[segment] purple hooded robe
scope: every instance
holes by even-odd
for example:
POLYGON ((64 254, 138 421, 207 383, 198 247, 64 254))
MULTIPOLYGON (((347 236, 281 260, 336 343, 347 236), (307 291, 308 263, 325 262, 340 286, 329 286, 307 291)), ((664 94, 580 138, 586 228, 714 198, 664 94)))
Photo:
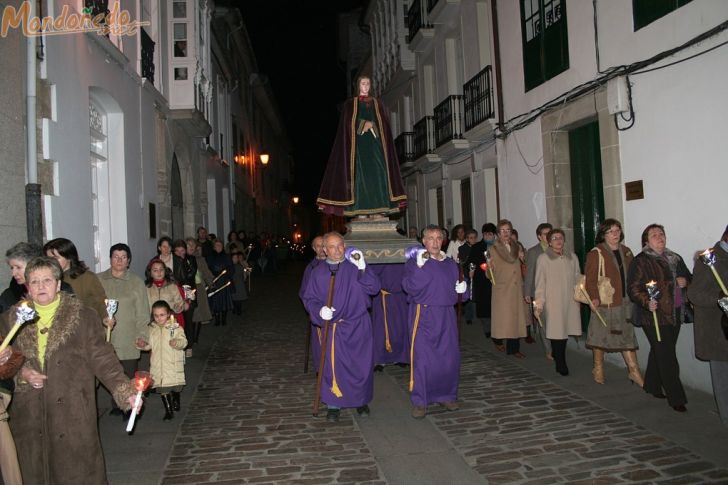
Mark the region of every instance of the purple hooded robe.
POLYGON ((409 355, 408 302, 402 286, 402 280, 404 276, 405 264, 380 264, 370 267, 378 276, 381 282, 381 291, 374 299, 372 305, 372 317, 374 348, 374 364, 409 363, 409 355))
POLYGON ((321 390, 321 400, 328 405, 342 408, 363 406, 371 401, 373 393, 373 354, 371 322, 368 310, 371 304, 371 297, 380 291, 380 281, 371 269, 361 271, 353 264, 345 260, 335 265, 325 261, 312 268, 302 299, 314 325, 322 328, 324 323, 319 314, 321 307, 326 306, 332 270, 336 272, 332 306, 335 310, 329 328, 321 390))
POLYGON ((458 300, 455 288, 459 274, 457 263, 450 258, 439 261, 435 259, 428 259, 420 269, 413 257, 405 263, 405 276, 403 280, 403 287, 409 298, 409 323, 411 344, 410 391, 410 400, 416 406, 426 407, 430 403, 456 402, 459 380, 460 356, 456 318, 454 306, 458 300))

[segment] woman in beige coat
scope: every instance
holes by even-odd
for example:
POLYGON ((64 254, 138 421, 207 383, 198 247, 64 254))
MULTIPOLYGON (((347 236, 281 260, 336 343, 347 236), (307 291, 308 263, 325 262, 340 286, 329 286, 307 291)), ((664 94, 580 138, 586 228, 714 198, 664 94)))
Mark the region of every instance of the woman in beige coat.
POLYGON ((575 254, 564 250, 565 240, 565 233, 560 229, 552 229, 547 236, 549 248, 538 257, 536 266, 534 311, 545 327, 546 335, 550 342, 557 372, 564 376, 569 374, 565 356, 566 346, 569 334, 578 336, 582 335, 579 303, 573 299, 573 290, 579 279, 581 273, 578 260, 575 254))
MULTIPOLYGON (((491 301, 492 335, 498 349, 503 351, 503 344, 499 343, 498 339, 506 339, 505 349, 508 354, 520 358, 525 358, 524 354, 520 352, 520 338, 527 337, 526 326, 526 309, 523 291, 523 282, 521 270, 521 251, 519 245, 511 241, 512 223, 506 219, 499 221, 497 239, 489 251, 493 282, 491 301)), ((486 276, 491 277, 491 271, 486 271, 486 276)))

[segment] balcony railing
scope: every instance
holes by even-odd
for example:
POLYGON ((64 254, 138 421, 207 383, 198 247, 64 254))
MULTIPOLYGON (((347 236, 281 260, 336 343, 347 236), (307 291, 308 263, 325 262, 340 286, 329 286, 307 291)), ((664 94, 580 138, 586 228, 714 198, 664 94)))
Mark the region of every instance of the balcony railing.
POLYGON ((141 71, 142 77, 147 78, 153 85, 154 81, 155 68, 154 61, 154 52, 155 44, 143 28, 141 30, 141 71))
POLYGON ((465 130, 466 132, 487 119, 494 117, 492 77, 492 67, 489 65, 464 84, 464 102, 465 130))
POLYGON ((418 31, 422 28, 430 28, 433 26, 428 23, 426 17, 423 7, 422 1, 432 1, 430 0, 414 0, 406 15, 408 26, 408 42, 411 42, 418 31))
POLYGON ((435 138, 437 148, 450 140, 463 138, 463 95, 451 95, 434 108, 435 138))
POLYGON ((414 158, 415 151, 414 146, 414 140, 415 132, 403 132, 394 140, 396 152, 400 165, 412 162, 414 158))
POLYGON ((438 2, 438 0, 427 0, 427 11, 428 13, 432 12, 432 11, 437 4, 438 2))
POLYGON ((431 116, 425 116, 414 125, 414 159, 418 159, 426 154, 434 152, 435 147, 435 131, 434 118, 431 116))

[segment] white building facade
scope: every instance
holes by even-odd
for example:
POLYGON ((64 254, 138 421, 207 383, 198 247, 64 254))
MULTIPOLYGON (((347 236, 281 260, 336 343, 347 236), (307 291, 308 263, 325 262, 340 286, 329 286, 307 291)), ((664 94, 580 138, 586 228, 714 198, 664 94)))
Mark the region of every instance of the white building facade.
MULTIPOLYGON (((241 104, 239 92, 250 95, 247 78, 241 88, 238 73, 226 66, 235 57, 255 58, 250 45, 237 42, 233 47, 244 52, 232 52, 226 45, 213 57, 213 22, 216 6, 212 0, 141 0, 119 4, 131 20, 145 23, 132 35, 100 35, 88 32, 40 37, 38 72, 39 81, 38 140, 39 161, 38 176, 42 189, 44 240, 65 236, 75 242, 80 254, 92 270, 101 271, 109 267, 109 246, 120 241, 129 244, 135 254, 132 269, 142 274, 146 261, 156 253, 156 240, 164 234, 176 238, 195 235, 197 226, 204 225, 223 238, 233 225, 236 212, 241 221, 251 194, 245 191, 236 199, 230 188, 234 183, 235 156, 243 153, 238 144, 244 125, 249 143, 256 146, 267 128, 260 128, 248 105, 241 104)), ((72 13, 91 8, 92 15, 107 14, 116 2, 91 0, 36 1, 36 9, 43 17, 60 15, 65 7, 72 13)), ((259 227, 269 224, 275 230, 288 227, 278 214, 264 212, 259 227)), ((271 145, 287 146, 283 129, 269 135, 271 145)), ((248 38, 237 10, 236 36, 248 38)), ((261 196, 259 205, 273 205, 273 197, 261 196)))
MULTIPOLYGON (((368 15, 373 37, 373 78, 391 111, 398 137, 414 132, 414 152, 399 151, 410 202, 407 218, 410 225, 470 223, 474 227, 501 217, 511 219, 525 245, 534 245, 536 224, 547 221, 566 230, 571 247, 581 254, 592 246, 598 222, 611 216, 623 222, 626 244, 639 253, 641 232, 654 221, 665 225, 669 247, 683 256, 691 269, 694 254, 718 241, 728 221, 719 217, 719 208, 728 205, 726 150, 723 141, 728 124, 728 94, 722 85, 728 74, 728 3, 717 0, 663 2, 662 10, 640 0, 483 0, 423 0, 411 2, 379 0, 370 5, 368 15), (472 128, 468 82, 490 65, 486 120, 472 128), (450 98, 451 112, 462 108, 463 136, 442 143, 443 116, 441 104, 450 98), (421 146, 422 131, 436 139, 434 144, 421 146), (432 115, 432 127, 424 131, 419 124, 432 115), (463 209, 469 202, 473 210, 470 221, 463 209), (469 178, 470 200, 462 196, 466 191, 469 178)), ((707 391, 711 390, 708 365, 694 359, 692 329, 686 326, 679 339, 678 352, 684 383, 707 391)), ((648 344, 639 331, 641 363, 646 364, 648 344)))

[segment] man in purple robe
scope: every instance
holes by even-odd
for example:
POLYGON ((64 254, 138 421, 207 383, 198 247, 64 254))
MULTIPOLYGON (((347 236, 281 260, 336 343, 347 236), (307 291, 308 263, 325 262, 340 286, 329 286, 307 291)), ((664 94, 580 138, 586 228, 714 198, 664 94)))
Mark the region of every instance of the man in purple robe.
MULTIPOLYGON (((303 301, 303 296, 312 269, 326 259, 326 255, 324 250, 323 237, 318 235, 311 241, 311 247, 315 253, 315 257, 305 268, 299 292, 299 298, 303 301)), ((314 369, 318 370, 321 347, 322 332, 320 327, 315 326, 311 321, 310 343, 309 343, 313 366, 314 369)))
POLYGON ((338 421, 341 408, 356 408, 359 416, 367 416, 370 410, 368 406, 373 394, 373 353, 371 321, 368 311, 371 304, 371 297, 380 291, 380 281, 371 270, 367 270, 362 251, 354 250, 345 258, 345 245, 343 237, 337 233, 329 233, 324 236, 324 248, 327 258, 312 269, 302 299, 314 325, 323 328, 328 321, 329 328, 328 337, 324 343, 324 368, 322 376, 321 399, 328 407, 327 420, 338 421), (328 305, 329 288, 334 279, 332 304, 328 305))
POLYGON ((466 282, 458 281, 459 273, 457 263, 446 256, 441 250, 444 235, 439 227, 430 225, 425 229, 423 237, 424 249, 418 250, 415 257, 409 259, 405 265, 405 275, 402 285, 409 298, 410 343, 410 399, 413 405, 412 416, 417 419, 425 418, 428 404, 440 403, 449 411, 457 410, 460 406, 456 403, 459 380, 460 357, 456 316, 454 306, 457 301, 457 295, 466 292, 466 282))
POLYGON ((375 370, 385 364, 408 363, 409 357, 408 304, 402 286, 402 281, 404 274, 404 264, 381 264, 372 266, 372 271, 379 277, 381 284, 380 293, 374 299, 372 305, 372 328, 374 347, 374 362, 377 366, 375 370))

